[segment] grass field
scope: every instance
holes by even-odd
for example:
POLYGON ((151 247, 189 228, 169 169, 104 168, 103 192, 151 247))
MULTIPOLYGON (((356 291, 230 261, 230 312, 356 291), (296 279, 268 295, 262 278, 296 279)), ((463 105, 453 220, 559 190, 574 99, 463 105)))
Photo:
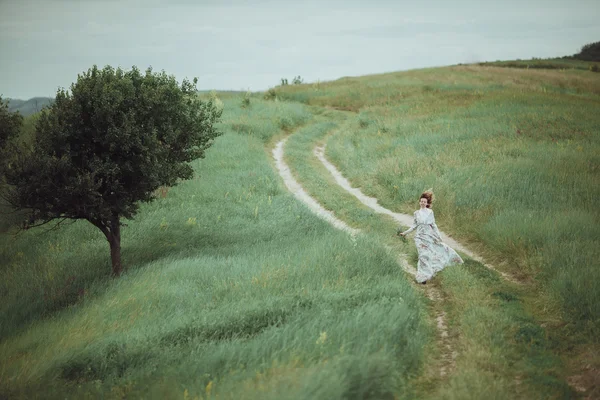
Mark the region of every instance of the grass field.
MULTIPOLYGON (((415 378, 416 399, 482 399, 492 392, 496 398, 570 398, 576 395, 566 382, 568 372, 540 323, 526 306, 533 298, 529 287, 504 281, 500 275, 485 268, 481 263, 465 257, 465 266, 448 268, 427 285, 427 292, 440 291, 439 299, 428 304, 429 314, 437 316, 444 312, 449 319, 448 339, 436 340, 428 346, 425 355, 426 362, 421 374, 415 378), (441 376, 441 370, 451 371, 449 379, 441 376)), ((392 234, 398 229, 394 221, 375 214, 334 183, 330 175, 311 153, 315 146, 348 130, 354 122, 351 114, 328 111, 323 116, 326 122, 300 129, 292 134, 286 145, 287 161, 305 188, 319 201, 353 226, 367 232, 381 243, 393 249, 396 254, 408 254, 412 265, 417 265, 417 251, 411 240, 404 243, 392 234)))
POLYGON ((456 66, 345 79, 317 86, 282 87, 280 96, 308 104, 354 112, 346 129, 341 129, 327 139, 328 156, 353 183, 391 209, 408 213, 415 209, 419 193, 432 187, 438 198, 435 208, 439 225, 526 284, 531 298, 524 305, 548 328, 545 333, 554 344, 556 352, 575 364, 587 364, 598 388, 600 320, 599 258, 600 214, 594 200, 600 195, 600 139, 598 130, 600 126, 600 74, 578 70, 530 70, 474 66, 456 66))
POLYGON ((334 398, 379 397, 410 392, 409 377, 422 366, 422 347, 429 339, 429 329, 421 318, 422 300, 399 272, 394 257, 368 236, 353 241, 317 218, 285 191, 272 167, 264 145, 273 136, 311 119, 304 106, 254 100, 250 109, 241 109, 237 99, 225 101, 224 134, 209 151, 206 159, 195 164, 197 177, 165 192, 153 203, 143 206, 139 216, 123 230, 123 260, 128 272, 118 280, 109 279, 110 261, 107 242, 91 224, 81 221, 52 233, 26 232, 15 239, 7 234, 1 235, 0 318, 0 394, 8 398, 55 397, 128 397, 193 398, 278 398, 283 390, 292 398, 334 398))
POLYGON ((588 286, 599 269, 590 268, 598 258, 598 219, 600 215, 593 201, 599 194, 600 115, 595 111, 600 103, 600 75, 580 71, 528 71, 483 67, 451 67, 353 79, 326 87, 313 97, 310 88, 292 88, 283 95, 292 98, 306 97, 305 102, 339 108, 347 107, 359 111, 349 129, 341 130, 329 140, 329 155, 353 182, 394 209, 410 212, 421 190, 433 187, 441 200, 435 205, 440 221, 469 242, 482 243, 487 251, 525 279, 541 279, 543 283, 550 282, 566 307, 566 314, 585 325, 591 334, 598 334, 600 291, 588 286), (360 92, 351 106, 344 102, 360 92))
POLYGON ((273 398, 317 399, 472 398, 577 398, 573 382, 586 387, 586 395, 600 394, 600 341, 599 213, 594 201, 599 194, 600 74, 580 69, 522 69, 472 65, 410 71, 275 88, 278 101, 267 101, 256 93, 245 106, 239 93, 220 94, 224 104, 223 132, 204 159, 194 163, 196 178, 158 192, 156 201, 143 205, 137 217, 123 228, 122 256, 126 271, 120 279, 111 279, 109 247, 101 232, 83 220, 48 233, 35 229, 14 236, 5 218, 0 235, 0 398, 273 398), (520 281, 520 285, 509 284, 474 260, 442 272, 431 284, 444 295, 444 301, 432 304, 398 266, 397 255, 404 252, 415 263, 414 245, 394 239, 395 223, 368 210, 336 185, 312 154, 313 146, 326 143, 328 157, 353 184, 391 210, 412 214, 422 190, 432 187, 436 195, 434 207, 439 227, 520 281), (273 165, 270 151, 276 141, 289 135, 285 159, 306 190, 340 218, 364 232, 355 240, 316 217, 286 191, 273 165), (448 313, 450 342, 458 354, 451 375, 439 377, 440 351, 433 315, 437 310, 448 313))
POLYGON ((491 66, 515 68, 536 69, 560 69, 558 70, 568 69, 591 70, 595 65, 600 66, 599 62, 584 61, 582 60, 566 58, 559 58, 543 59, 535 58, 530 60, 503 61, 487 62, 479 63, 479 65, 486 66, 491 66))

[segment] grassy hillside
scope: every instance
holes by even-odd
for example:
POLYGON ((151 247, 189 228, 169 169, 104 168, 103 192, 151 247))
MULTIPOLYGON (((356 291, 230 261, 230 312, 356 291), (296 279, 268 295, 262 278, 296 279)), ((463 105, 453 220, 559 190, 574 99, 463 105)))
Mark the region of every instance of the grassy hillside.
MULTIPOLYGON (((489 270, 482 264, 463 255, 466 264, 447 268, 422 288, 433 301, 429 304, 428 313, 435 318, 439 335, 429 346, 423 371, 415 377, 416 399, 482 399, 493 393, 495 398, 569 398, 575 395, 567 383, 569 371, 553 351, 553 342, 546 337, 543 326, 525 306, 531 297, 528 287, 503 280, 499 274, 489 270), (438 329, 447 323, 449 332, 444 333, 438 329)), ((404 244, 393 233, 398 227, 394 220, 375 214, 352 195, 334 183, 331 175, 312 153, 315 146, 351 128, 354 122, 351 113, 328 110, 321 114, 328 122, 294 132, 287 141, 286 148, 287 160, 304 187, 322 204, 353 226, 367 232, 379 242, 388 246, 397 254, 408 254, 411 264, 417 266, 417 251, 411 239, 404 244), (331 128, 332 120, 337 123, 331 128)))
POLYGON ((587 396, 600 396, 600 283, 600 213, 593 202, 600 193, 599 136, 600 75, 584 69, 524 69, 472 65, 418 70, 275 88, 277 102, 239 93, 219 94, 225 105, 222 135, 202 160, 194 163, 196 178, 158 193, 156 202, 142 206, 140 214, 123 228, 122 257, 127 272, 118 280, 111 279, 108 245, 99 230, 83 221, 46 233, 33 229, 15 237, 7 226, 0 234, 0 398, 98 398, 207 398, 384 399, 576 398, 575 390, 583 385, 587 396), (437 302, 429 300, 396 263, 400 252, 416 263, 414 243, 403 243, 393 236, 396 224, 365 208, 333 182, 311 152, 316 144, 327 144, 326 156, 358 187, 391 210, 412 213, 423 189, 433 188, 436 195, 434 206, 438 226, 519 281, 512 284, 468 257, 463 266, 445 270, 426 286, 442 293, 437 302), (274 142, 287 136, 286 159, 295 177, 326 207, 363 233, 355 240, 316 217, 286 191, 270 157, 274 142), (436 331, 436 313, 446 312, 449 332, 442 342, 436 331))
POLYGON ((500 61, 479 63, 478 65, 483 66, 509 67, 512 68, 535 69, 556 69, 560 70, 571 69, 576 69, 596 72, 600 72, 597 68, 599 67, 600 61, 589 61, 570 58, 559 58, 543 59, 535 58, 530 60, 500 61))
POLYGON ((49 234, 31 230, 19 236, 0 234, 0 397, 17 398, 47 397, 168 398, 279 398, 283 391, 288 398, 380 398, 411 392, 409 378, 421 369, 423 346, 431 339, 423 314, 423 301, 400 272, 394 256, 368 236, 354 241, 311 214, 285 190, 271 164, 265 145, 275 136, 312 120, 305 106, 252 100, 250 108, 240 108, 240 97, 225 99, 224 136, 219 138, 204 160, 196 163, 197 178, 158 194, 156 202, 143 206, 139 216, 123 229, 123 262, 128 268, 122 279, 111 280, 108 246, 101 233, 87 222, 79 222, 49 234))
POLYGON ((594 72, 600 72, 600 42, 595 42, 584 45, 578 53, 571 56, 566 56, 558 58, 547 58, 549 59, 533 58, 530 60, 515 60, 488 62, 479 63, 478 65, 530 69, 557 69, 561 70, 568 69, 573 69, 588 70, 594 72))
POLYGON ((327 155, 353 183, 391 209, 408 213, 415 209, 418 196, 424 189, 433 188, 438 198, 435 208, 439 224, 461 241, 467 243, 525 284, 534 295, 525 305, 537 315, 560 354, 590 366, 589 373, 598 376, 600 339, 600 223, 600 213, 594 200, 600 196, 600 112, 600 74, 576 69, 558 70, 511 69, 487 66, 457 66, 343 79, 329 83, 278 88, 279 96, 307 104, 354 112, 348 126, 327 139, 327 155))

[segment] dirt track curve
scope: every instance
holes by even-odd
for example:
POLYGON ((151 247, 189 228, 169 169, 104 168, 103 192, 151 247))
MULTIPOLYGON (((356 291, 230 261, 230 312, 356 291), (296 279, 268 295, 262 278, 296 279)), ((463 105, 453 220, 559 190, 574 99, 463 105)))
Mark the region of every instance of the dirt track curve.
MULTIPOLYGON (((335 217, 333 213, 327 210, 306 192, 293 176, 290 169, 284 161, 284 148, 287 138, 277 143, 273 150, 273 156, 279 173, 289 191, 298 199, 307 205, 309 209, 335 227, 348 233, 353 237, 360 233, 360 230, 349 226, 344 222, 335 217)), ((345 178, 324 157, 322 148, 316 148, 315 153, 333 175, 338 183, 357 197, 365 204, 378 212, 390 215, 405 226, 412 223, 412 218, 404 214, 394 213, 378 205, 376 199, 366 196, 358 189, 353 189, 345 178)), ((454 367, 454 363, 457 353, 450 344, 445 312, 441 310, 435 314, 436 326, 442 352, 441 357, 441 365, 439 371, 440 376, 444 376, 454 367)), ((442 300, 441 294, 436 288, 429 286, 423 286, 426 296, 431 300, 438 303, 442 300)), ((399 255, 397 259, 398 264, 408 273, 415 277, 416 269, 408 263, 406 255, 399 255)))

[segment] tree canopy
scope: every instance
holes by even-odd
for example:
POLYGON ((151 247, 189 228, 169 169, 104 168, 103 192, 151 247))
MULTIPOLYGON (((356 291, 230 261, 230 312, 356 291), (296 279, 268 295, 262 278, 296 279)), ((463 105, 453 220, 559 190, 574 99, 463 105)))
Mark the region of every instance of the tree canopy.
POLYGON ((9 112, 8 102, 3 100, 0 96, 0 183, 2 183, 3 179, 4 170, 8 165, 10 157, 9 143, 17 137, 21 128, 23 121, 23 117, 18 113, 9 112))
POLYGON ((591 43, 584 45, 581 49, 581 51, 573 56, 574 58, 586 61, 600 61, 600 41, 598 42, 591 43))
POLYGON ((18 113, 9 111, 8 101, 4 101, 0 95, 0 151, 6 148, 10 140, 17 136, 23 121, 23 117, 18 113))
POLYGON ((53 104, 41 114, 37 122, 33 150, 29 153, 21 152, 13 166, 7 172, 7 181, 11 186, 6 199, 14 208, 29 210, 28 226, 34 226, 58 219, 86 219, 100 229, 109 241, 114 275, 119 275, 122 270, 120 258, 120 234, 121 218, 133 219, 141 203, 153 200, 153 194, 160 186, 172 186, 182 179, 189 179, 194 175, 189 161, 204 157, 206 150, 221 133, 213 126, 220 120, 221 112, 211 100, 203 101, 197 96, 196 79, 192 82, 184 79, 180 86, 175 79, 164 72, 154 73, 150 67, 142 74, 135 66, 128 72, 108 66, 102 69, 95 66, 80 75, 69 91, 60 88, 53 104))

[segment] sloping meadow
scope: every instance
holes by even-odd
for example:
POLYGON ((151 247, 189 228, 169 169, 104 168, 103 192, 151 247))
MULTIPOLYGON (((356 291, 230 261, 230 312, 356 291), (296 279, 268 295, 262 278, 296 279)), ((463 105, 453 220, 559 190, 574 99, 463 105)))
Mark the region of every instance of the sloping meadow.
POLYGON ((109 247, 99 230, 83 220, 48 233, 32 230, 15 237, 4 232, 0 237, 0 397, 104 397, 221 398, 289 398, 384 398, 412 391, 406 381, 420 370, 423 345, 432 337, 420 317, 423 308, 391 254, 366 236, 353 241, 312 214, 286 191, 271 164, 265 142, 312 119, 304 105, 269 102, 251 96, 249 104, 235 95, 224 100, 223 134, 207 152, 205 159, 195 163, 196 177, 173 188, 158 191, 156 201, 142 206, 139 214, 122 231, 122 255, 126 271, 120 279, 110 279, 109 247))
MULTIPOLYGON (((434 206, 439 224, 525 282, 532 283, 539 296, 539 310, 556 314, 568 324, 561 334, 582 336, 584 342, 596 343, 600 335, 600 213, 596 203, 600 195, 600 75, 589 71, 571 70, 531 70, 470 66, 457 66, 343 79, 325 84, 281 89, 281 96, 311 104, 350 110, 356 112, 353 127, 332 137, 328 144, 328 155, 354 184, 392 209, 407 212, 416 210, 418 197, 423 190, 433 188, 438 200, 434 206)), ((550 324, 566 326, 547 314, 550 324)))

